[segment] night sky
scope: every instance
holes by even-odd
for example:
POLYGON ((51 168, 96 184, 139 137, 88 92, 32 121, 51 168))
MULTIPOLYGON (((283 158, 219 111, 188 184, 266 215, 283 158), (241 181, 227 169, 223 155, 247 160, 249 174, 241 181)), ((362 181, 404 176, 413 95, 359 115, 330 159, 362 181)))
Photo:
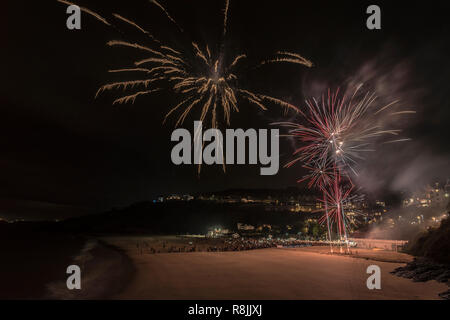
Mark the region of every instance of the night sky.
MULTIPOLYGON (((165 114, 176 101, 168 92, 138 98, 134 104, 111 106, 114 95, 106 94, 94 99, 97 88, 113 79, 107 70, 131 63, 136 56, 134 50, 108 47, 105 42, 115 39, 144 39, 122 24, 121 33, 82 13, 82 30, 66 29, 66 6, 55 1, 8 2, 6 10, 2 10, 2 69, 0 133, 0 217, 57 218, 100 211, 154 198, 162 194, 221 190, 229 188, 281 188, 293 185, 302 174, 301 168, 281 169, 276 176, 259 176, 259 166, 228 166, 225 174, 220 166, 203 167, 199 178, 195 166, 176 166, 171 163, 170 152, 174 144, 169 140, 175 121, 162 122, 165 114)), ((231 1, 228 34, 223 45, 233 54, 247 53, 249 66, 281 50, 295 51, 313 61, 314 68, 279 64, 248 71, 242 81, 243 86, 276 96, 301 106, 305 98, 319 95, 328 88, 346 87, 362 82, 386 101, 400 99, 403 106, 418 111, 395 124, 411 142, 383 147, 367 159, 357 182, 369 193, 382 195, 450 177, 450 153, 449 134, 450 106, 448 91, 450 75, 448 10, 443 2, 379 1, 231 1), (373 31, 366 29, 366 9, 369 4, 379 4, 382 11, 382 29, 373 31)), ((144 0, 114 1, 80 1, 74 3, 90 8, 108 19, 113 12, 132 18, 156 36, 179 49, 192 41, 219 44, 221 36, 223 0, 160 0, 186 32, 182 37, 158 9, 144 0)), ((231 114, 232 128, 269 128, 271 122, 285 119, 281 108, 275 106, 262 113, 255 106, 241 103, 240 112, 231 114)), ((283 164, 290 160, 291 142, 282 140, 279 160, 283 164)), ((185 127, 192 129, 193 116, 186 118, 185 127)))

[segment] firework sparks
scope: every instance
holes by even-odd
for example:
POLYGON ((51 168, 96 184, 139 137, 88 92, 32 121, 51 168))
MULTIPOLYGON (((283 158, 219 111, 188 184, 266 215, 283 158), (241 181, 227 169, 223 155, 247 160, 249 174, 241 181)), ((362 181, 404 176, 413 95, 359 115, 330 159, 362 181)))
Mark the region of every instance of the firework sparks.
MULTIPOLYGON (((110 40, 107 45, 113 47, 124 47, 145 52, 148 56, 135 61, 134 64, 110 70, 109 73, 121 73, 130 75, 133 79, 108 83, 100 87, 95 95, 96 99, 102 92, 114 90, 127 91, 125 95, 115 98, 112 104, 134 103, 138 97, 168 89, 175 93, 179 101, 166 114, 163 123, 171 115, 179 113, 175 126, 180 126, 194 109, 199 109, 199 121, 210 120, 210 126, 214 128, 218 127, 221 114, 226 125, 230 125, 230 120, 232 112, 239 112, 239 100, 244 100, 262 110, 268 109, 268 104, 278 105, 288 110, 298 111, 297 107, 280 99, 248 90, 239 84, 239 71, 245 67, 246 54, 242 53, 233 56, 225 53, 222 44, 219 50, 210 50, 216 47, 207 45, 202 46, 195 42, 191 44, 190 50, 177 50, 168 45, 164 44, 136 22, 117 13, 111 15, 121 22, 131 26, 151 39, 150 43, 145 43, 122 40, 110 40), (135 79, 138 74, 145 78, 135 79)), ((275 62, 288 62, 312 67, 312 63, 298 54, 280 51, 277 58, 267 60, 264 64, 275 62)), ((161 3, 155 0, 148 1, 158 7, 172 23, 176 25, 180 31, 184 31, 161 3)), ((226 35, 228 22, 230 1, 226 0, 224 10, 223 27, 223 35, 226 35)), ((112 25, 102 17, 89 9, 82 8, 87 12, 106 24, 112 25)), ((73 4, 63 0, 57 0, 62 3, 73 4)))
MULTIPOLYGON (((392 103, 379 109, 375 108, 376 95, 368 93, 358 96, 360 85, 349 99, 339 95, 339 89, 334 93, 329 92, 326 99, 324 95, 319 101, 315 99, 306 101, 307 112, 301 112, 306 124, 291 123, 275 123, 289 129, 288 135, 297 139, 303 144, 293 153, 296 157, 285 166, 289 167, 299 161, 307 166, 323 172, 332 163, 336 164, 342 174, 347 175, 351 173, 357 175, 356 166, 360 160, 364 160, 364 153, 375 151, 374 143, 382 136, 398 136, 401 130, 385 129, 381 120, 383 115, 379 111, 387 111, 389 107, 394 107, 397 103, 392 103)), ((399 111, 386 114, 388 116, 414 113, 414 111, 399 111)), ((410 139, 397 139, 388 142, 402 142, 410 139)))
MULTIPOLYGON (((200 121, 204 121, 207 114, 211 114, 211 127, 217 127, 217 111, 221 105, 226 123, 230 125, 230 116, 233 111, 239 112, 238 98, 244 99, 266 111, 266 101, 298 111, 296 107, 278 99, 240 88, 237 83, 238 76, 236 70, 240 63, 246 58, 245 54, 236 55, 230 64, 225 66, 220 59, 213 59, 209 48, 201 49, 199 45, 193 42, 192 49, 195 55, 192 61, 187 59, 180 53, 166 46, 157 50, 134 43, 122 41, 109 41, 109 46, 125 46, 149 52, 153 56, 134 62, 135 67, 110 70, 110 72, 142 72, 148 77, 143 80, 133 80, 110 83, 104 85, 98 90, 97 95, 106 90, 121 89, 125 90, 141 86, 146 88, 150 85, 163 85, 169 83, 174 92, 181 96, 181 101, 167 113, 166 118, 179 109, 184 109, 175 126, 181 125, 187 116, 194 107, 199 106, 201 110, 200 121)), ((115 99, 113 103, 134 102, 136 95, 132 94, 115 99)), ((155 92, 153 90, 140 91, 140 95, 155 92)))
MULTIPOLYGON (((298 182, 308 181, 308 188, 318 188, 323 194, 323 199, 319 200, 325 204, 325 215, 320 219, 321 223, 327 222, 329 236, 331 240, 330 223, 335 223, 340 237, 346 239, 349 220, 345 213, 352 201, 356 199, 357 195, 351 195, 354 185, 352 181, 352 175, 357 175, 356 167, 360 161, 364 159, 364 153, 375 151, 374 145, 382 136, 399 136, 400 130, 384 128, 383 116, 394 116, 415 113, 414 111, 407 110, 388 112, 397 105, 398 100, 377 109, 375 106, 376 96, 369 93, 361 94, 359 85, 349 99, 339 94, 339 88, 334 94, 329 91, 326 99, 323 95, 320 100, 313 99, 306 101, 306 112, 300 112, 303 118, 303 123, 284 122, 275 124, 288 128, 288 134, 284 135, 298 139, 302 145, 294 151, 294 159, 287 163, 284 167, 290 167, 297 163, 309 171, 298 182)), ((382 142, 387 143, 403 142, 410 139, 405 138, 382 142)))

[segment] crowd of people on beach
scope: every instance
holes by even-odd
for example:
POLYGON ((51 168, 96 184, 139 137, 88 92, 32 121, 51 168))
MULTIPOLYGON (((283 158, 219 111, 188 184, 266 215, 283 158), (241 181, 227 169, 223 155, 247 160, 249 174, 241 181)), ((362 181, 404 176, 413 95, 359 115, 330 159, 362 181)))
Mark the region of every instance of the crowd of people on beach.
POLYGON ((138 242, 136 246, 140 254, 148 253, 152 254, 161 253, 192 252, 213 252, 236 251, 241 251, 258 249, 280 247, 301 247, 312 245, 303 240, 293 239, 250 238, 235 238, 215 239, 214 243, 208 244, 208 241, 200 243, 189 242, 188 244, 179 244, 175 245, 163 240, 159 245, 154 244, 150 244, 146 241, 138 242))
POLYGON ((259 249, 279 247, 286 247, 307 246, 308 244, 303 241, 299 240, 276 239, 264 238, 259 239, 249 238, 240 238, 236 239, 226 239, 222 246, 212 246, 208 247, 208 251, 238 251, 259 249))
POLYGON ((162 253, 187 252, 193 252, 198 251, 195 249, 197 249, 195 245, 185 245, 181 246, 169 245, 169 243, 165 241, 164 241, 159 245, 161 246, 154 246, 150 245, 147 241, 136 242, 136 247, 138 250, 140 254, 149 253, 151 254, 162 253))

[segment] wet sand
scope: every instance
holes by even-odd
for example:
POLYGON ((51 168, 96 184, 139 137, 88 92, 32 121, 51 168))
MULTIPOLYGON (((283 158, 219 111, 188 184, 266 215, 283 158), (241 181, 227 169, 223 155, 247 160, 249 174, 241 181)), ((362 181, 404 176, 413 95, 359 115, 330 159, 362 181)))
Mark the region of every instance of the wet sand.
POLYGON ((85 244, 82 250, 73 258, 72 263, 79 266, 81 270, 81 290, 67 290, 66 280, 52 282, 47 284, 47 292, 43 299, 74 300, 108 299, 118 293, 123 291, 132 280, 135 270, 131 261, 127 255, 119 248, 104 243, 94 239, 90 239, 85 244))
MULTIPOLYGON (((136 269, 136 274, 124 291, 112 298, 117 299, 283 299, 440 299, 438 293, 448 290, 446 285, 435 281, 421 283, 391 275, 390 271, 405 264, 371 260, 370 257, 383 257, 383 252, 375 251, 366 254, 360 258, 352 258, 348 256, 331 255, 309 248, 281 249, 264 249, 234 252, 216 252, 160 253, 155 254, 141 253, 137 250, 135 239, 118 237, 103 239, 107 242, 120 248, 130 257, 136 269), (374 264, 381 268, 381 290, 369 290, 366 285, 366 281, 369 276, 366 272, 367 267, 374 264)), ((408 259, 404 255, 401 259, 408 259)))

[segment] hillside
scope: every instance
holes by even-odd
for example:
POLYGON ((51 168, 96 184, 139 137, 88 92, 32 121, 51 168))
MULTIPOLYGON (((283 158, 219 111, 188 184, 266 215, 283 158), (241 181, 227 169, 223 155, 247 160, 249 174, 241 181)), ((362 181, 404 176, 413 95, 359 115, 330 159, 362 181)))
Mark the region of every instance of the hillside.
POLYGON ((416 256, 420 256, 428 258, 436 262, 450 264, 450 217, 441 222, 440 228, 430 229, 418 235, 411 243, 408 249, 408 252, 416 256))

